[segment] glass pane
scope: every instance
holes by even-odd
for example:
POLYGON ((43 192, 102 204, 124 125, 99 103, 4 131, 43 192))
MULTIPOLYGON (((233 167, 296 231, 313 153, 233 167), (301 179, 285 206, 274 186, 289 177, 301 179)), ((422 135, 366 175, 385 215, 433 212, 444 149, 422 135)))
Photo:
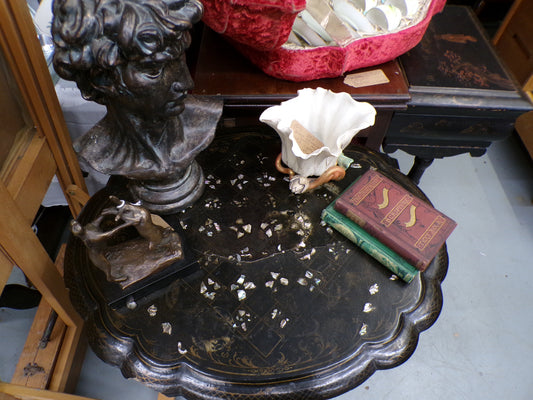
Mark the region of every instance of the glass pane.
POLYGON ((21 95, 2 51, 0 49, 0 153, 0 180, 5 181, 16 163, 18 156, 24 152, 28 145, 33 134, 33 125, 26 109, 21 95))

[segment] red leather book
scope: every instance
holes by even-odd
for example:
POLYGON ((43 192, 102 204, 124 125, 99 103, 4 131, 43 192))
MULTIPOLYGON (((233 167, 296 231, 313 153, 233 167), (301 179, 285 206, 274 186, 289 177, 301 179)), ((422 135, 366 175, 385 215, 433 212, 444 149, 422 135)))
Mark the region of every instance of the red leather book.
POLYGON ((419 270, 424 271, 457 225, 454 221, 405 189, 376 171, 370 169, 345 191, 335 202, 335 209, 355 222, 373 236, 419 270))

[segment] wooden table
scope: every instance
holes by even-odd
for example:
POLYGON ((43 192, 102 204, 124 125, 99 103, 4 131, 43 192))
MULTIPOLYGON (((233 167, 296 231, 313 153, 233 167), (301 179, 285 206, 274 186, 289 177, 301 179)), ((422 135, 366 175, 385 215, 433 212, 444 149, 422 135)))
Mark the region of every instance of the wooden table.
POLYGON ((409 175, 417 184, 425 170, 434 159, 466 153, 476 156, 482 156, 493 141, 506 139, 513 131, 516 118, 533 108, 497 56, 478 20, 467 6, 446 6, 443 12, 434 16, 420 44, 396 60, 382 65, 355 72, 382 68, 391 83, 358 88, 354 88, 344 84, 344 77, 296 83, 269 77, 253 65, 220 36, 206 28, 198 51, 198 56, 193 68, 197 94, 221 96, 224 100, 223 125, 229 128, 257 129, 261 125, 258 118, 263 109, 295 96, 298 89, 321 86, 336 92, 347 91, 357 100, 371 102, 378 111, 375 126, 364 131, 358 136, 359 143, 378 151, 382 144, 384 152, 391 153, 400 149, 416 157, 409 175))
POLYGON ((356 100, 371 103, 377 110, 376 122, 374 126, 363 131, 357 136, 361 144, 378 151, 395 110, 406 110, 406 103, 410 98, 406 79, 397 61, 393 60, 378 67, 363 69, 357 72, 377 69, 381 69, 390 82, 389 83, 356 88, 344 83, 344 77, 316 80, 304 82, 294 82, 273 78, 264 73, 236 50, 222 37, 206 27, 204 27, 196 63, 192 69, 195 86, 194 94, 223 97, 224 109, 222 119, 223 127, 247 129, 260 127, 259 116, 264 109, 296 96, 299 89, 321 87, 337 92, 347 92, 356 100))
MULTIPOLYGON (((200 200, 185 212, 165 217, 183 238, 190 265, 186 270, 169 274, 149 287, 136 288, 117 297, 117 285, 106 281, 102 272, 90 264, 84 247, 77 238, 70 237, 65 264, 65 275, 75 306, 85 318, 89 343, 99 358, 120 368, 126 377, 136 379, 168 396, 183 396, 188 399, 287 399, 330 398, 358 386, 376 370, 394 367, 406 361, 414 351, 421 331, 430 327, 438 317, 442 304, 441 283, 449 266, 445 246, 426 271, 407 284, 391 275, 389 271, 342 236, 320 222, 320 213, 345 187, 369 168, 375 168, 423 198, 423 193, 406 177, 399 172, 390 158, 363 147, 353 146, 345 153, 356 160, 343 181, 328 184, 312 192, 300 195, 291 194, 285 177, 274 168, 274 160, 280 150, 280 139, 268 133, 219 134, 212 145, 197 158, 204 169, 208 186, 200 200)), ((107 205, 110 192, 127 199, 128 195, 120 181, 115 180, 90 200, 79 219, 84 223, 93 219, 107 205)))

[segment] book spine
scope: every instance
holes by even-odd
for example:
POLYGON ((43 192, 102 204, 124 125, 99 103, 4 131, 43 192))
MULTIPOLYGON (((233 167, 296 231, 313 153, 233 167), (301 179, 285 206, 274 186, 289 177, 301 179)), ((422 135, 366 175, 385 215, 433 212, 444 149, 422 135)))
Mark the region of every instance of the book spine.
POLYGON ((322 211, 322 220, 358 246, 367 253, 378 261, 401 279, 408 283, 412 281, 419 271, 393 251, 384 245, 358 225, 340 213, 331 206, 322 211))
POLYGON ((336 207, 337 211, 344 215, 354 222, 385 245, 390 248, 416 268, 421 271, 424 271, 428 266, 431 260, 420 259, 416 257, 407 250, 392 237, 389 236, 378 227, 368 221, 366 221, 350 210, 339 201, 336 201, 336 207))

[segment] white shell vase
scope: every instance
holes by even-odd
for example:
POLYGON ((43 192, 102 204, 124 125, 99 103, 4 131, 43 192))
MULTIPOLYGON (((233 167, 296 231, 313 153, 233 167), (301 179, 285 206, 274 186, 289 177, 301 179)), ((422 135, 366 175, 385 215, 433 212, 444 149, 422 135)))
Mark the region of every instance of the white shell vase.
POLYGON ((267 124, 277 131, 282 143, 281 160, 288 168, 286 172, 291 176, 291 190, 296 193, 301 193, 313 188, 331 179, 342 179, 344 175, 344 169, 336 166, 344 149, 352 140, 358 132, 374 124, 376 112, 372 105, 354 100, 348 93, 337 93, 321 88, 313 89, 307 88, 298 91, 297 97, 267 109, 260 115, 260 121, 267 124), (302 136, 293 124, 302 126, 311 140, 302 136), (322 176, 328 171, 331 177, 322 176), (320 177, 314 180, 308 178, 313 176, 320 177))

